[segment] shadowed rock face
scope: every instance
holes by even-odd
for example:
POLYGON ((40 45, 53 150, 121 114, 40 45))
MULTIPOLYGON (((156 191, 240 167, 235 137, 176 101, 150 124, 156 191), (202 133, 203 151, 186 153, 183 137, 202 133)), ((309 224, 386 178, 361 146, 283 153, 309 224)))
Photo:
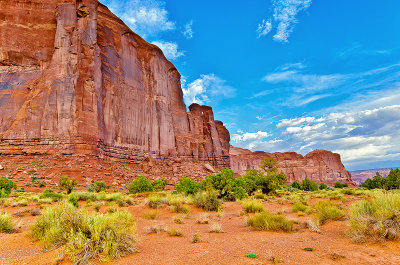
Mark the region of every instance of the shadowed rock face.
POLYGON ((13 154, 49 154, 53 153, 106 155, 119 158, 140 159, 144 158, 206 161, 218 167, 229 166, 229 133, 220 121, 215 121, 211 107, 192 105, 188 113, 184 105, 179 72, 164 56, 159 48, 145 41, 133 32, 118 18, 96 0, 0 0, 0 153, 13 154))
POLYGON ((278 161, 278 170, 286 175, 288 182, 296 181, 301 182, 306 177, 319 183, 323 182, 329 184, 333 184, 338 181, 352 183, 352 178, 350 173, 346 170, 341 161, 339 154, 324 150, 316 150, 307 154, 306 156, 303 156, 294 152, 278 153, 255 152, 231 146, 230 155, 231 167, 236 174, 243 174, 246 170, 253 169, 259 169, 258 165, 264 158, 273 157, 278 161))

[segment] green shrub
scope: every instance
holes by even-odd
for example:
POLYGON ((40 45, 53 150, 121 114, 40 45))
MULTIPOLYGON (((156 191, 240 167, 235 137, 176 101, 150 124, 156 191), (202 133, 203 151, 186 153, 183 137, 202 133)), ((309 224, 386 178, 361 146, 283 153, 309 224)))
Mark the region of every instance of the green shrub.
POLYGON ((38 186, 41 187, 45 187, 46 186, 46 182, 43 180, 42 180, 38 182, 38 186))
POLYGON ((174 228, 172 228, 169 233, 171 236, 175 236, 179 237, 183 236, 183 232, 181 230, 174 228))
POLYGON ((73 194, 77 199, 79 201, 89 201, 89 200, 93 202, 94 201, 98 201, 101 195, 96 194, 89 192, 74 192, 73 194))
POLYGON ((395 240, 400 238, 400 197, 398 193, 391 193, 375 192, 371 199, 358 201, 351 206, 350 213, 350 228, 349 233, 353 240, 357 242, 365 242, 370 239, 379 241, 382 240, 395 240))
POLYGON ((291 187, 296 189, 301 190, 302 188, 301 184, 299 182, 295 181, 291 184, 291 187))
POLYGON ((168 181, 164 179, 158 179, 160 180, 155 180, 151 182, 154 191, 160 191, 164 190, 164 189, 168 183, 168 181))
POLYGON ((304 250, 308 251, 312 251, 315 249, 311 247, 305 247, 304 250))
POLYGON ((131 214, 126 211, 117 211, 111 214, 97 214, 91 215, 83 210, 79 210, 70 204, 60 204, 59 206, 46 208, 31 227, 31 236, 36 240, 40 240, 44 248, 48 248, 56 246, 66 245, 65 251, 69 256, 71 260, 77 264, 88 264, 90 259, 100 258, 105 261, 110 259, 117 258, 127 255, 136 251, 136 225, 131 214))
POLYGON ((252 195, 255 192, 260 189, 259 185, 260 181, 259 181, 261 173, 257 170, 255 169, 251 169, 253 170, 248 170, 242 177, 245 183, 244 188, 246 192, 248 195, 252 195))
POLYGON ((200 183, 203 190, 208 190, 213 189, 219 192, 219 196, 218 197, 226 200, 233 201, 235 200, 235 191, 241 188, 242 194, 244 193, 244 188, 240 184, 244 185, 244 182, 235 179, 233 171, 229 168, 222 168, 221 173, 213 174, 206 176, 204 180, 200 183))
POLYGON ((16 183, 6 178, 0 178, 0 198, 2 198, 9 197, 7 196, 11 193, 12 189, 16 189, 17 188, 16 183))
POLYGON ((7 213, 3 213, 1 214, 0 215, 0 232, 3 233, 13 233, 15 229, 14 228, 15 225, 11 218, 11 215, 7 213))
POLYGON ((70 194, 74 188, 75 187, 79 184, 78 183, 76 179, 72 179, 67 176, 61 176, 59 180, 59 186, 60 190, 66 190, 67 194, 70 194))
POLYGON ((137 193, 148 192, 153 191, 153 187, 149 181, 144 176, 140 175, 135 179, 135 180, 130 183, 129 190, 130 193, 137 193))
POLYGON ((292 211, 295 212, 300 212, 298 211, 304 212, 308 209, 307 205, 304 204, 300 202, 295 202, 292 208, 292 211))
POLYGON ((186 177, 184 177, 179 180, 179 183, 174 186, 175 190, 180 193, 185 193, 186 195, 190 194, 194 194, 198 192, 200 188, 200 184, 186 177))
POLYGON ((348 187, 348 184, 346 183, 337 182, 334 184, 334 188, 341 188, 348 187))
POLYGON ((107 191, 111 186, 106 184, 104 181, 95 181, 91 183, 88 189, 89 192, 97 192, 107 191))
POLYGON ((74 195, 70 195, 69 200, 68 198, 68 202, 74 206, 74 207, 78 208, 79 204, 78 205, 78 200, 74 195))
POLYGON ((157 219, 159 215, 159 211, 155 210, 151 210, 153 211, 148 211, 144 213, 143 217, 146 219, 154 220, 157 219))
POLYGON ((314 205, 316 212, 316 217, 315 215, 316 220, 319 224, 323 224, 328 220, 338 220, 344 217, 344 214, 342 210, 334 203, 330 201, 326 201, 320 200, 314 205))
POLYGON ((256 200, 247 200, 242 203, 243 211, 247 213, 255 213, 264 211, 264 208, 262 203, 256 200))
POLYGON ((41 199, 45 199, 48 198, 52 200, 52 201, 56 201, 61 200, 64 196, 61 194, 52 192, 51 190, 47 189, 39 196, 41 199))
POLYGON ((218 191, 212 190, 207 190, 209 191, 198 192, 195 196, 194 201, 195 205, 208 211, 217 211, 220 206, 221 206, 222 202, 218 197, 219 194, 218 191))
POLYGON ((162 207, 165 202, 165 198, 162 197, 158 194, 152 194, 148 196, 147 200, 147 204, 152 208, 158 208, 162 207))
POLYGON ((201 242, 201 239, 199 234, 198 233, 194 233, 192 237, 192 243, 197 243, 201 242))
POLYGON ((257 254, 253 253, 248 253, 250 254, 246 254, 246 257, 251 258, 257 258, 258 257, 257 254))
POLYGON ((284 216, 280 215, 274 215, 267 212, 261 212, 255 214, 247 219, 247 225, 255 228, 259 230, 273 231, 277 231, 281 230, 287 232, 291 231, 292 230, 293 222, 286 219, 284 216))
POLYGON ((328 186, 324 183, 320 183, 319 190, 327 190, 328 188, 328 186))
POLYGON ((306 176, 305 180, 304 178, 301 184, 302 188, 302 190, 307 191, 314 191, 318 190, 318 186, 314 181, 309 179, 306 176))

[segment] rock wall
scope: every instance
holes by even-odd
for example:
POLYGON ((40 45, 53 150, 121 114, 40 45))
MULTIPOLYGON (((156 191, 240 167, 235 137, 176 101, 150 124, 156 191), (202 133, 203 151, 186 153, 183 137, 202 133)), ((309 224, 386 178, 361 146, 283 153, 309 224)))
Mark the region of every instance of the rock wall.
POLYGON ((179 72, 165 57, 159 48, 145 41, 133 32, 118 18, 96 0, 0 0, 0 153, 11 154, 86 154, 133 159, 159 159, 204 161, 218 167, 229 166, 229 133, 221 122, 214 120, 212 109, 206 106, 192 105, 188 113, 183 100, 179 72))
POLYGON ((288 182, 296 181, 301 182, 306 177, 319 183, 323 182, 329 184, 333 184, 338 181, 352 183, 352 178, 350 173, 346 170, 341 161, 340 155, 326 150, 316 150, 309 153, 305 156, 303 156, 294 152, 278 153, 255 152, 231 146, 230 155, 231 167, 235 173, 242 174, 246 172, 246 170, 259 168, 258 166, 264 158, 273 157, 278 161, 278 170, 286 175, 288 182))

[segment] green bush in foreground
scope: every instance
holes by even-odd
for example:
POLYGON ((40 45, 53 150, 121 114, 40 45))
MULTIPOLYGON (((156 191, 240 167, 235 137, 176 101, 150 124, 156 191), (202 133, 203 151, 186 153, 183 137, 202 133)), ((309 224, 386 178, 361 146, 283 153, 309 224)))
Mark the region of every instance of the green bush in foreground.
POLYGON ((199 192, 195 195, 194 200, 195 205, 208 211, 217 211, 220 206, 221 206, 222 202, 218 197, 219 194, 218 191, 212 190, 207 191, 199 192))
POLYGON ((148 192, 153 191, 153 187, 149 181, 144 176, 140 175, 135 179, 135 180, 130 183, 129 190, 130 193, 137 193, 148 192))
POLYGON ((100 192, 105 191, 110 188, 110 185, 108 185, 103 181, 95 181, 91 183, 88 189, 89 192, 100 192))
POLYGON ((400 238, 400 198, 399 194, 393 193, 375 192, 370 200, 362 200, 355 203, 351 206, 350 213, 350 228, 349 233, 353 240, 360 243, 368 241, 370 239, 379 241, 380 240, 395 240, 400 238))
POLYGON ((136 224, 131 214, 126 211, 119 211, 109 214, 96 214, 92 215, 83 210, 79 210, 73 206, 67 203, 45 209, 42 215, 37 218, 35 223, 31 227, 31 236, 36 240, 40 240, 44 248, 66 245, 65 251, 76 264, 87 264, 90 259, 98 258, 105 261, 115 258, 121 257, 136 251, 136 224))
POLYGON ((166 186, 168 183, 168 181, 164 179, 158 179, 160 180, 155 180, 151 182, 154 191, 160 191, 164 190, 166 186))
POLYGON ((0 178, 0 198, 3 198, 8 197, 12 190, 13 189, 17 188, 16 183, 6 178, 0 178))
POLYGON ((315 216, 316 220, 319 224, 323 224, 328 220, 338 220, 344 217, 344 212, 334 203, 330 201, 326 201, 320 200, 314 205, 316 211, 316 215, 315 216))
POLYGON ((307 177, 302 181, 301 186, 302 188, 301 189, 305 191, 314 191, 318 190, 318 186, 314 181, 309 179, 307 177))
POLYGON ((273 231, 277 231, 281 230, 286 232, 290 232, 292 230, 293 222, 294 221, 290 221, 283 216, 281 215, 274 215, 267 212, 261 212, 255 214, 247 219, 247 225, 255 228, 259 230, 273 231))
POLYGON ((200 188, 200 184, 195 181, 190 179, 186 177, 184 177, 179 180, 179 183, 174 186, 175 190, 180 193, 185 193, 186 195, 193 194, 197 193, 198 192, 200 188))
POLYGON ((262 203, 256 200, 247 200, 242 203, 243 211, 247 213, 255 213, 264 211, 264 208, 262 203))
POLYGON ((11 218, 11 215, 7 213, 2 213, 4 214, 0 214, 0 232, 3 233, 13 233, 15 229, 14 228, 14 223, 11 218))
POLYGON ((78 185, 78 183, 76 179, 72 179, 67 176, 61 176, 59 179, 59 186, 60 190, 66 190, 67 194, 70 194, 74 188, 78 185))

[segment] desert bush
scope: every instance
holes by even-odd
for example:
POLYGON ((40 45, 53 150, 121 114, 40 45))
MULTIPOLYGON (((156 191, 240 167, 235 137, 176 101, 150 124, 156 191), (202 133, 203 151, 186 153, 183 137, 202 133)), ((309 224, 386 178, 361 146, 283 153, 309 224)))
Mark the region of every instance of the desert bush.
POLYGON ((159 208, 163 206, 163 205, 166 201, 166 199, 162 197, 158 194, 152 194, 148 196, 147 200, 147 204, 152 208, 159 208))
POLYGON ((257 213, 247 219, 247 225, 255 228, 259 230, 273 231, 277 231, 281 230, 287 232, 292 231, 293 221, 290 221, 283 216, 281 215, 274 215, 264 211, 264 212, 257 213))
POLYGON ((308 209, 307 205, 306 205, 301 202, 296 202, 293 204, 292 211, 295 212, 304 212, 308 209))
POLYGON ((37 218, 35 223, 31 227, 31 236, 36 240, 40 240, 44 248, 56 246, 66 245, 65 251, 76 264, 87 264, 90 259, 100 258, 102 260, 107 260, 127 255, 136 251, 136 224, 131 214, 126 211, 117 211, 111 214, 97 214, 91 215, 83 210, 79 210, 70 204, 61 204, 55 207, 49 207, 44 210, 42 215, 37 218))
POLYGON ((146 211, 143 215, 144 218, 146 219, 153 220, 157 219, 159 215, 159 211, 153 210, 151 211, 146 211))
POLYGON ((214 223, 212 224, 211 224, 209 229, 210 233, 219 233, 223 232, 222 229, 222 224, 218 223, 214 223))
POLYGON ((6 178, 0 178, 0 198, 6 198, 11 193, 12 189, 16 189, 17 187, 15 183, 15 182, 6 178))
POLYGON ((104 204, 101 202, 96 202, 94 205, 94 210, 97 212, 99 212, 101 208, 101 206, 104 204))
POLYGON ((174 223, 180 224, 184 224, 184 223, 180 215, 176 215, 178 216, 174 216, 173 219, 174 223))
POLYGON ((246 200, 248 201, 244 201, 242 204, 243 211, 247 213, 255 213, 264 211, 264 208, 262 203, 256 200, 246 200))
POLYGON ((302 188, 301 189, 305 191, 314 191, 318 190, 318 186, 314 181, 309 179, 307 177, 302 181, 301 186, 302 188))
POLYGON ((222 202, 218 197, 219 194, 218 191, 213 190, 210 190, 206 191, 198 192, 195 196, 194 201, 195 205, 208 211, 217 211, 220 206, 221 206, 222 202))
POLYGON ((111 186, 106 184, 104 181, 95 181, 91 183, 88 189, 89 192, 98 192, 107 191, 111 186))
POLYGON ((210 215, 208 214, 201 214, 198 220, 197 221, 198 224, 207 224, 209 223, 210 215))
POLYGON ((295 181, 291 184, 291 187, 296 189, 301 190, 302 188, 301 184, 299 182, 295 181))
POLYGON ((232 201, 239 200, 247 197, 244 187, 246 185, 244 180, 241 178, 235 179, 233 171, 229 168, 222 168, 221 172, 216 174, 212 174, 205 177, 205 179, 201 182, 201 186, 203 190, 210 190, 212 189, 218 191, 219 194, 218 197, 225 200, 232 201))
POLYGON ((153 187, 150 182, 146 179, 146 177, 139 175, 137 178, 130 183, 129 190, 130 193, 140 193, 153 191, 153 187))
POLYGON ((158 179, 160 180, 155 180, 151 182, 154 191, 160 191, 164 190, 164 189, 168 183, 168 181, 164 179, 158 179))
POLYGON ((0 213, 0 232, 3 233, 13 233, 15 230, 15 225, 11 218, 11 215, 7 213, 0 213))
POLYGON ((51 199, 53 201, 57 201, 62 199, 65 197, 61 194, 57 193, 50 191, 52 190, 46 189, 44 192, 39 195, 39 198, 42 199, 51 199))
POLYGON ((198 233, 194 233, 192 237, 192 243, 197 243, 201 242, 201 239, 199 234, 198 233))
POLYGON ((46 185, 46 184, 45 180, 42 180, 38 181, 38 186, 41 187, 45 187, 46 185))
POLYGON ((349 233, 353 240, 357 242, 365 242, 370 239, 375 240, 395 240, 400 238, 400 198, 399 194, 388 192, 375 192, 370 200, 362 200, 355 203, 351 206, 350 213, 350 228, 349 233))
POLYGON ((186 177, 184 177, 180 179, 178 184, 175 185, 174 188, 177 192, 186 194, 186 195, 190 194, 194 194, 198 192, 200 188, 200 184, 195 181, 190 179, 186 177))
POLYGON ((78 183, 76 179, 72 179, 68 176, 61 176, 59 179, 59 186, 60 190, 64 190, 68 193, 66 194, 70 194, 74 188, 78 185, 78 183))
POLYGON ((176 236, 179 237, 183 236, 183 232, 180 230, 175 228, 171 228, 170 232, 168 233, 172 236, 176 236))
POLYGON ((72 193, 68 199, 68 203, 72 204, 74 207, 78 208, 79 204, 78 205, 78 200, 72 193))
POLYGON ((326 201, 320 200, 313 206, 315 208, 316 214, 315 216, 316 220, 319 224, 323 224, 328 220, 338 220, 344 217, 344 212, 334 203, 330 201, 326 201))
POLYGON ((341 188, 348 187, 348 184, 346 183, 337 182, 334 184, 334 188, 341 188))
POLYGON ((255 192, 260 189, 259 185, 260 173, 259 171, 255 169, 253 169, 246 171, 246 172, 242 177, 245 183, 244 188, 246 192, 248 195, 252 195, 255 192))
POLYGON ((162 232, 166 232, 168 231, 168 227, 166 225, 162 224, 156 224, 158 225, 149 226, 151 227, 146 227, 146 230, 148 234, 149 234, 153 233, 158 234, 162 232))
POLYGON ((89 200, 93 202, 94 201, 98 201, 100 196, 97 194, 96 194, 89 192, 73 192, 75 193, 71 193, 77 198, 78 201, 89 201, 89 200))
POLYGON ((328 189, 328 186, 324 183, 320 183, 319 190, 324 190, 328 189))

